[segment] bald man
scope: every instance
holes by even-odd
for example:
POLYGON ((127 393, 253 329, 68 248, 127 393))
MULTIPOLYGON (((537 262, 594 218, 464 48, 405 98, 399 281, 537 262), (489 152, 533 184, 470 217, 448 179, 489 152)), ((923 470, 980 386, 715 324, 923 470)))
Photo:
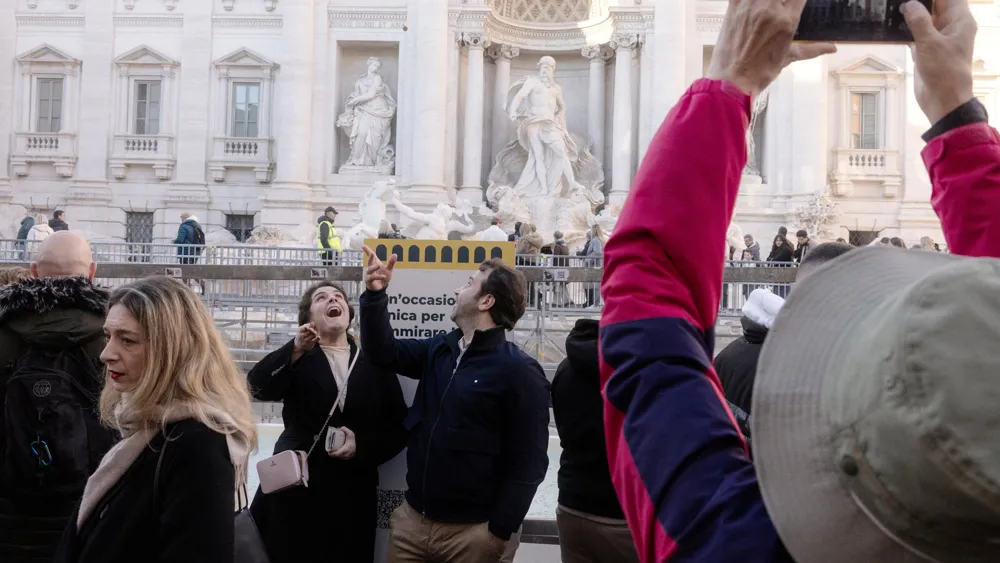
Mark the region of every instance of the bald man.
POLYGON ((94 279, 96 268, 89 243, 82 236, 66 231, 60 231, 52 234, 41 243, 34 261, 31 266, 32 273, 37 279, 50 278, 83 277, 90 281, 94 279))
POLYGON ((34 278, 0 288, 0 559, 5 563, 22 563, 51 560, 67 522, 83 492, 87 477, 96 470, 97 464, 114 443, 115 435, 101 426, 95 413, 104 378, 99 356, 105 344, 103 329, 109 293, 93 284, 96 269, 88 242, 78 235, 63 231, 54 233, 41 242, 31 268, 34 278))

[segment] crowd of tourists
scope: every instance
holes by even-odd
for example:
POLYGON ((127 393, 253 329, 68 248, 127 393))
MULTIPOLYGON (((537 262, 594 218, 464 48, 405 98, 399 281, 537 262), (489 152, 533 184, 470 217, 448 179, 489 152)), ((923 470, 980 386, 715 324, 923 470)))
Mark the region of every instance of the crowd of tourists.
MULTIPOLYGON (((365 289, 356 312, 341 285, 319 281, 301 296, 296 335, 243 376, 206 307, 186 284, 163 276, 140 279, 109 292, 94 283, 97 268, 86 240, 68 230, 60 213, 26 268, 0 270, 0 560, 11 563, 244 562, 372 561, 375 556, 379 466, 406 450, 407 491, 390 517, 389 562, 512 563, 521 526, 548 467, 550 402, 562 445, 556 518, 563 562, 954 562, 999 560, 1000 440, 996 436, 1000 269, 1000 136, 972 92, 971 60, 976 28, 967 0, 937 0, 933 18, 918 0, 901 5, 913 35, 918 102, 931 123, 923 154, 949 253, 927 238, 918 247, 929 252, 899 252, 893 239, 858 249, 844 241, 814 245, 807 232, 776 235, 770 257, 798 264, 794 289, 785 296, 754 290, 743 308, 743 336, 714 357, 713 343, 724 262, 720 260, 746 159, 745 136, 753 100, 792 62, 831 53, 833 45, 791 43, 805 0, 732 0, 708 74, 684 94, 656 134, 611 237, 605 242, 596 230, 588 249, 604 256, 602 319, 578 321, 566 341, 567 356, 550 384, 539 363, 507 339, 530 299, 523 274, 498 260, 485 261, 455 293, 454 331, 424 341, 395 338, 387 309, 396 256, 383 261, 366 247, 365 289), (260 488, 248 502, 248 456, 258 446, 250 400, 283 401, 284 429, 271 456, 258 465, 260 488), (415 397, 408 407, 399 375, 415 384, 415 397)), ((183 215, 178 245, 198 237, 198 219, 183 215)), ((519 246, 537 245, 535 228, 522 225, 514 238, 519 246)), ((331 253, 333 208, 317 221, 331 253)), ((760 260, 760 245, 747 236, 742 256, 760 260)))

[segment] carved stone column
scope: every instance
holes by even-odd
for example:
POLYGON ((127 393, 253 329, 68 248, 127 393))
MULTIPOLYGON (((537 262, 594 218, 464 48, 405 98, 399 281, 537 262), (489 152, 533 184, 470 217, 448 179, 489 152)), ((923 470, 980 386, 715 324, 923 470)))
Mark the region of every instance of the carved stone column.
POLYGON ((595 45, 582 48, 582 56, 590 60, 589 78, 588 123, 587 132, 593 143, 592 152, 599 162, 603 162, 605 152, 604 133, 606 98, 605 88, 606 72, 606 62, 612 54, 600 45, 595 45))
POLYGON ((483 121, 484 115, 484 50, 491 42, 481 33, 462 33, 457 36, 458 43, 468 49, 468 61, 464 121, 463 174, 459 196, 467 199, 477 206, 483 202, 482 184, 483 121))
POLYGON ((414 25, 410 32, 414 37, 412 60, 419 66, 416 70, 412 111, 414 117, 412 145, 411 187, 405 195, 409 201, 432 204, 446 201, 448 197, 445 187, 445 155, 448 106, 448 78, 449 36, 448 3, 437 0, 413 0, 409 5, 414 12, 413 19, 414 25))
POLYGON ((491 155, 496 156, 508 142, 510 125, 506 105, 510 87, 511 60, 519 55, 519 48, 506 45, 493 45, 489 50, 489 56, 494 59, 496 67, 494 86, 494 106, 492 124, 493 134, 491 155))
POLYGON ((110 90, 112 83, 112 65, 108 62, 113 59, 114 45, 113 10, 102 3, 87 3, 86 8, 86 19, 82 63, 88 71, 80 74, 80 80, 68 80, 65 89, 67 101, 63 107, 70 107, 77 98, 70 96, 71 88, 80 88, 82 93, 80 100, 83 110, 75 122, 67 120, 69 124, 76 124, 78 161, 76 171, 76 180, 70 190, 70 198, 102 200, 110 199, 111 194, 108 185, 108 165, 109 147, 108 140, 111 135, 111 124, 108 116, 112 111, 113 102, 110 90))
MULTIPOLYGON (((276 86, 283 96, 283 102, 273 109, 280 126, 277 136, 274 140, 276 149, 275 182, 261 197, 261 224, 269 226, 289 226, 301 224, 312 220, 310 176, 311 136, 313 120, 314 59, 316 40, 314 0, 297 0, 283 4, 283 25, 281 34, 282 64, 276 86)), ((261 83, 261 117, 263 122, 270 117, 266 112, 268 80, 261 83)), ((270 134, 269 130, 262 127, 258 135, 270 134)))
POLYGON ((609 203, 619 205, 623 204, 629 192, 632 175, 632 165, 634 145, 632 78, 632 69, 633 51, 639 47, 639 37, 635 34, 615 34, 609 45, 615 52, 614 112, 613 117, 613 145, 612 182, 609 203))
MULTIPOLYGON (((14 113, 13 103, 16 98, 14 90, 15 76, 15 64, 0 65, 0 130, 10 132, 16 129, 16 125, 13 121, 14 113)), ((13 12, 15 3, 9 0, 0 4, 8 15, 0 19, 0 57, 7 61, 11 61, 16 55, 16 20, 8 14, 13 12)), ((13 196, 7 166, 0 167, 0 204, 7 201, 13 196)), ((11 146, 11 134, 0 135, 0 162, 8 162, 11 146)), ((27 106, 22 104, 22 108, 27 106)))

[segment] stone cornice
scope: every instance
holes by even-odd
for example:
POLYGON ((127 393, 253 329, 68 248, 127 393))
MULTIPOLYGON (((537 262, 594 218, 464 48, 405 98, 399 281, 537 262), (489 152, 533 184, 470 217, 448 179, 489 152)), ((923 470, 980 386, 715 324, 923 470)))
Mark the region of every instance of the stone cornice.
POLYGON ((180 15, 172 16, 138 15, 140 16, 114 16, 114 23, 116 27, 149 27, 178 28, 183 27, 183 16, 180 15))
POLYGON ((271 16, 249 17, 214 16, 213 19, 213 27, 222 29, 241 28, 254 28, 281 29, 283 26, 283 18, 271 16))
POLYGON ((460 31, 483 32, 485 29, 485 24, 492 11, 488 8, 475 7, 477 8, 468 7, 461 10, 449 10, 449 25, 454 28, 460 31))
POLYGON ((696 19, 697 23, 697 30, 700 32, 717 32, 721 31, 722 21, 723 23, 724 14, 698 14, 696 19))
POLYGON ((328 13, 328 23, 331 28, 346 29, 401 29, 405 27, 407 18, 407 10, 403 8, 387 8, 378 10, 370 9, 337 9, 331 8, 328 13))
MULTIPOLYGON (((547 24, 533 24, 511 20, 489 13, 484 22, 485 30, 492 42, 528 49, 548 51, 580 51, 589 45, 608 43, 614 34, 621 33, 636 36, 638 45, 642 43, 647 32, 651 30, 653 19, 653 12, 647 8, 612 8, 608 14, 592 21, 578 23, 571 26, 547 24)), ((455 22, 459 22, 467 10, 461 10, 455 22)), ((476 10, 477 15, 483 10, 476 10)))
POLYGON ((31 14, 29 15, 16 15, 16 21, 17 25, 26 27, 43 26, 70 27, 83 27, 85 24, 85 16, 79 16, 46 15, 40 14, 31 14))

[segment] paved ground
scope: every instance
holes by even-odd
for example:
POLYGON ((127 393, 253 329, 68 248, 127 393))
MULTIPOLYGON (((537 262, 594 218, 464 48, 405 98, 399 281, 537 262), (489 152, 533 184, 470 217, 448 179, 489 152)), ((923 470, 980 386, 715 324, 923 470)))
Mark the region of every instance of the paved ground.
POLYGON ((560 556, 558 546, 541 545, 522 545, 518 550, 514 563, 560 563, 560 556))

